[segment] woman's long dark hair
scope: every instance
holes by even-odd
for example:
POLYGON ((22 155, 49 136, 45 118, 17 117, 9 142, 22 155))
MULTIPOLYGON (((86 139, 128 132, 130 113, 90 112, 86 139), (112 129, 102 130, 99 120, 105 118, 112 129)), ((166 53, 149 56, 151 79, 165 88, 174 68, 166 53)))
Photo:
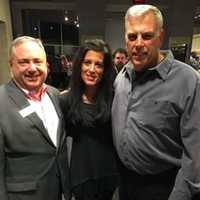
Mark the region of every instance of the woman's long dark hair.
POLYGON ((112 86, 113 67, 112 56, 111 51, 108 45, 103 41, 99 39, 93 40, 87 40, 78 50, 76 54, 73 62, 73 66, 72 77, 71 77, 67 103, 69 106, 67 113, 68 119, 74 124, 78 122, 84 123, 84 118, 81 112, 82 99, 82 95, 84 92, 84 83, 81 77, 81 72, 82 64, 84 60, 86 53, 90 50, 103 53, 104 57, 104 62, 103 60, 104 68, 103 75, 98 88, 97 94, 95 99, 95 103, 97 107, 98 113, 96 117, 97 121, 103 122, 107 121, 110 117, 110 113, 113 93, 112 86))

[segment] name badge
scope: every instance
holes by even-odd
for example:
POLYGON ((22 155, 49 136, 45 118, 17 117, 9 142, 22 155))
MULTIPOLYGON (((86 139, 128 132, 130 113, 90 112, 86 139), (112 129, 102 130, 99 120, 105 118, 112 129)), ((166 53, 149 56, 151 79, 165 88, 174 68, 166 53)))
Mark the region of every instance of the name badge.
POLYGON ((34 112, 36 111, 34 110, 33 106, 29 105, 29 106, 19 111, 20 115, 24 118, 33 113, 34 112))

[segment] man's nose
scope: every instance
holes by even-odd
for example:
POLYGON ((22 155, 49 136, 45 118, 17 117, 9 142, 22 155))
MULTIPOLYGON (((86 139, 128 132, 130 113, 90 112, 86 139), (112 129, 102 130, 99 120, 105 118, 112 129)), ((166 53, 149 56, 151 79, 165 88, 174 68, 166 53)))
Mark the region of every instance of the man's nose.
POLYGON ((136 41, 136 45, 140 46, 144 44, 144 41, 141 35, 138 35, 136 41))
POLYGON ((34 62, 30 61, 29 65, 29 69, 33 71, 36 71, 37 70, 37 66, 34 62))

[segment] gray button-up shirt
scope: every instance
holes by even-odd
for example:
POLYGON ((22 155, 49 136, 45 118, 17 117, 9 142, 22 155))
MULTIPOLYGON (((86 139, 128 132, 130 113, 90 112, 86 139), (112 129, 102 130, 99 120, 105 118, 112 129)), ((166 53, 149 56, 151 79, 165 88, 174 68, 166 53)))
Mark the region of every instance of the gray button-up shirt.
POLYGON ((116 79, 114 84, 115 92, 112 109, 113 137, 118 154, 120 158, 127 168, 131 169, 140 174, 155 174, 176 167, 181 167, 177 177, 175 186, 170 198, 170 200, 189 200, 193 194, 200 191, 200 77, 198 73, 189 66, 174 59, 171 51, 165 51, 166 57, 161 63, 154 68, 146 70, 138 79, 134 72, 132 64, 129 62, 119 74, 116 79))

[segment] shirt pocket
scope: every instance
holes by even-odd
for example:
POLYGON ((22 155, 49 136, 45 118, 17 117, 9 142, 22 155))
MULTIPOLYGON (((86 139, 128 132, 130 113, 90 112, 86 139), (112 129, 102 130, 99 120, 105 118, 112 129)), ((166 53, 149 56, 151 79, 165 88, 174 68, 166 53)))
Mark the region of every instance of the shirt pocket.
POLYGON ((129 101, 129 111, 130 115, 129 117, 133 118, 135 121, 144 126, 147 127, 154 129, 161 129, 169 126, 170 122, 179 116, 175 112, 172 105, 173 104, 168 101, 158 100, 150 99, 146 99, 132 104, 129 101))

